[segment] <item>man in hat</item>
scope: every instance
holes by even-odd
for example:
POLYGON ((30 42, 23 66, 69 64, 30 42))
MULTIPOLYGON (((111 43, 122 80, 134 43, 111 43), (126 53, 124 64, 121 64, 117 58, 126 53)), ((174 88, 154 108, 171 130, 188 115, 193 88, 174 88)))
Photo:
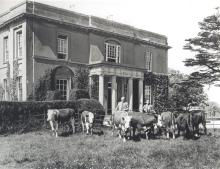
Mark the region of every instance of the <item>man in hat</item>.
POLYGON ((146 99, 145 104, 143 107, 143 112, 146 113, 150 114, 151 113, 153 109, 152 104, 151 106, 149 100, 147 100, 146 99))
POLYGON ((128 111, 128 104, 125 100, 125 99, 124 95, 122 98, 121 96, 121 100, 118 104, 116 108, 116 111, 128 111))

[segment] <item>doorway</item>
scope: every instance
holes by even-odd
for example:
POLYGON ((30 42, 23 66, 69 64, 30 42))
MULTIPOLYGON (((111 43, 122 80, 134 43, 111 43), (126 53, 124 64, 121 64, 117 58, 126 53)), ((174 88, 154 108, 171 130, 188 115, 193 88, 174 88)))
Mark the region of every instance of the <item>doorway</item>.
POLYGON ((138 79, 134 79, 133 82, 133 111, 139 111, 139 98, 138 100, 139 96, 139 90, 138 83, 138 79))

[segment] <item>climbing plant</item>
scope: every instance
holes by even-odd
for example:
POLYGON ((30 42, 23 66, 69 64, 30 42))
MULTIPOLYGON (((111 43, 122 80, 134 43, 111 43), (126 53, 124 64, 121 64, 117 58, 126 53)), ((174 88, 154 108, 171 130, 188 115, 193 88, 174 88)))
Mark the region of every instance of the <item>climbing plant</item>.
POLYGON ((9 62, 7 62, 7 68, 6 72, 7 82, 6 90, 9 94, 9 96, 12 101, 16 101, 18 100, 17 89, 17 82, 19 70, 19 66, 18 61, 16 58, 14 61, 13 59, 13 64, 12 77, 11 74, 11 67, 9 62))
POLYGON ((155 111, 159 113, 167 108, 168 94, 168 88, 169 82, 168 75, 157 74, 151 73, 153 72, 149 72, 145 74, 145 85, 150 85, 152 86, 153 104, 155 111))

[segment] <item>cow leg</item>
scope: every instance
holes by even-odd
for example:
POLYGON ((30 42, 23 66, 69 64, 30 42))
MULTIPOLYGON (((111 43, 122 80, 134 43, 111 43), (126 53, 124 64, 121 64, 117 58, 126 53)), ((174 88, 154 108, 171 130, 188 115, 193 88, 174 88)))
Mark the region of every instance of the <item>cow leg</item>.
POLYGON ((169 129, 166 129, 166 134, 168 140, 169 138, 169 129))
POLYGON ((53 135, 55 134, 54 123, 54 122, 50 120, 49 122, 50 124, 53 135))
POLYGON ((206 134, 207 136, 207 133, 206 122, 203 122, 202 124, 203 126, 205 136, 206 134))
POLYGON ((121 133, 121 129, 117 130, 119 131, 118 133, 119 135, 120 140, 122 138, 121 133))
POLYGON ((82 128, 82 130, 83 134, 85 130, 84 126, 85 127, 83 122, 81 122, 82 128))
POLYGON ((89 134, 89 123, 85 123, 86 129, 86 133, 89 134))
POLYGON ((172 134, 173 134, 173 139, 175 139, 175 129, 172 134))
POLYGON ((149 139, 149 132, 147 131, 145 132, 146 138, 148 141, 149 139))
POLYGON ((134 140, 136 129, 136 127, 133 127, 133 133, 132 136, 134 140))
POLYGON ((115 125, 113 123, 112 128, 112 136, 114 136, 115 125))
POLYGON ((55 132, 57 138, 58 136, 58 122, 55 123, 56 127, 55 132))
POLYGON ((73 134, 75 133, 75 119, 73 117, 71 120, 71 123, 73 134))
POLYGON ((199 126, 198 124, 195 128, 195 136, 198 137, 199 137, 199 126))
POLYGON ((175 139, 175 128, 173 128, 172 131, 173 139, 175 139))

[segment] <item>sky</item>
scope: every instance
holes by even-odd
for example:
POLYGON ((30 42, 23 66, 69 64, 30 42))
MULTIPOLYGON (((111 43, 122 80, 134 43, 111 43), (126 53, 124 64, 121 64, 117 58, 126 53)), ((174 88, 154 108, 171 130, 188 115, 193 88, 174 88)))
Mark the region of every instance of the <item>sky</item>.
MULTIPOLYGON (((58 7, 63 8, 85 14, 92 15, 112 20, 130 25, 142 29, 158 33, 167 36, 168 40, 168 44, 172 47, 168 53, 168 64, 169 68, 175 69, 187 74, 194 70, 191 68, 185 67, 182 61, 186 58, 192 57, 194 53, 182 49, 185 44, 185 39, 195 37, 199 31, 199 27, 198 22, 200 22, 206 17, 215 13, 216 12, 215 8, 220 6, 220 0, 34 0, 37 2, 41 2, 58 7)), ((220 88, 215 87, 211 86, 212 87, 206 88, 210 101, 214 101, 220 103, 219 94, 220 96, 220 88)), ((4 11, 22 0, 0 0, 0 11, 4 11)))

